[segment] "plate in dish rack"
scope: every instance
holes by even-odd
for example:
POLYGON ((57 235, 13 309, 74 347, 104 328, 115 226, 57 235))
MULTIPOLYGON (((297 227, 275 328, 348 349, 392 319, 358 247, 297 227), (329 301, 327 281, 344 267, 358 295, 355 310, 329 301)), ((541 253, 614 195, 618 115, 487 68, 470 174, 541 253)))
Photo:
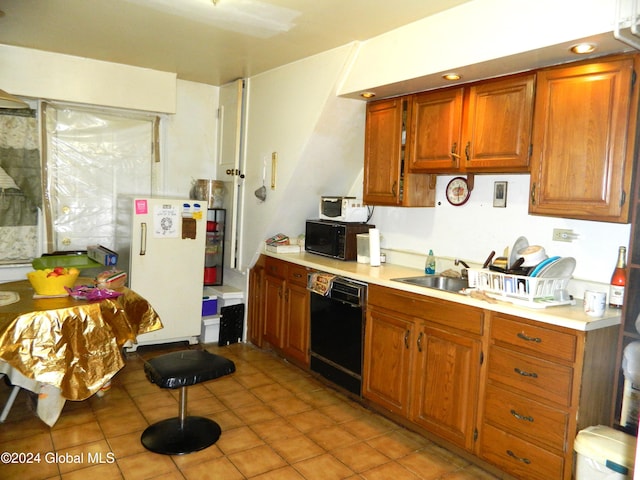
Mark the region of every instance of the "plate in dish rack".
POLYGON ((529 276, 534 277, 539 277, 541 272, 551 265, 555 263, 561 259, 561 257, 557 256, 553 256, 540 262, 530 273, 529 276))
POLYGON ((576 266, 576 260, 572 257, 563 257, 558 260, 546 266, 539 271, 537 276, 540 278, 564 278, 571 277, 576 266))
POLYGON ((14 303, 18 302, 20 300, 20 296, 17 292, 9 291, 0 291, 0 306, 8 305, 14 303))
POLYGON ((516 241, 513 246, 510 252, 509 261, 507 268, 511 267, 519 257, 518 252, 523 249, 528 247, 529 243, 526 237, 520 236, 516 241))

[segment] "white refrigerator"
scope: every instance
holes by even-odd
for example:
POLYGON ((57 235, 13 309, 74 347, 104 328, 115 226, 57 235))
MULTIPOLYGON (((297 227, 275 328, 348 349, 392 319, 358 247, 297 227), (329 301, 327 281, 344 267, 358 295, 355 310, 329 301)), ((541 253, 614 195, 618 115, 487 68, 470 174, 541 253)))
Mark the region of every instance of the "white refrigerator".
POLYGON ((138 344, 127 348, 131 351, 142 345, 160 344, 187 340, 191 344, 197 343, 201 328, 204 260, 206 231, 207 203, 199 200, 149 197, 120 197, 118 204, 118 220, 116 250, 119 254, 118 268, 128 272, 128 286, 147 300, 159 315, 164 328, 138 336, 138 344))

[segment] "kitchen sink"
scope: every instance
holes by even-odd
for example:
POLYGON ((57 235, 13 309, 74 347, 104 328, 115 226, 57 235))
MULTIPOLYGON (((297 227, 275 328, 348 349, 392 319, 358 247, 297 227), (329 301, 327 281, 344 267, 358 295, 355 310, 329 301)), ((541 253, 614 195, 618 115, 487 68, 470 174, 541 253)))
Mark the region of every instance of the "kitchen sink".
POLYGON ((433 275, 423 275, 414 277, 396 278, 391 280, 413 285, 452 292, 457 292, 467 287, 468 283, 467 279, 458 278, 433 275))

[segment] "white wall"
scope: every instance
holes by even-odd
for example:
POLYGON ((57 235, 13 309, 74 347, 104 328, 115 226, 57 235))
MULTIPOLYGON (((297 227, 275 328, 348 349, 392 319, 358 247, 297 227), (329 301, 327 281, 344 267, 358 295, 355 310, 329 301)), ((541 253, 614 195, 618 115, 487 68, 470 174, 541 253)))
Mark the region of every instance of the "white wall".
MULTIPOLYGON (((161 124, 163 130, 160 188, 154 193, 160 195, 188 197, 192 179, 213 177, 215 173, 215 154, 217 147, 217 110, 219 87, 177 80, 175 75, 116 64, 112 64, 56 54, 0 45, 0 87, 12 93, 37 99, 41 98, 78 103, 85 100, 88 104, 134 110, 156 111, 171 110, 176 114, 163 114, 161 124), (31 64, 37 58, 41 65, 36 68, 12 68, 31 64), (45 75, 38 73, 44 64, 51 71, 45 75), (67 76, 70 67, 77 75, 67 76), (132 88, 123 88, 125 83, 130 83, 132 88), (110 90, 109 86, 119 86, 110 90), (22 88, 17 87, 23 82, 22 88)), ((0 267, 0 282, 24 279, 25 272, 32 269, 28 266, 23 268, 0 267)))
POLYGON ((623 48, 623 44, 613 40, 613 35, 599 36, 604 32, 612 32, 617 0, 541 0, 534 2, 526 0, 475 0, 364 41, 350 73, 340 90, 341 96, 369 90, 390 95, 433 87, 432 81, 443 83, 440 74, 451 70, 470 75, 464 81, 474 80, 471 76, 483 77, 501 75, 546 64, 556 63, 570 56, 569 47, 575 40, 598 36, 601 55, 608 48, 623 48), (468 72, 460 71, 470 65, 468 72), (559 49, 547 48, 560 45, 559 49))
POLYGON ((0 83, 2 89, 15 95, 40 99, 46 99, 154 112, 174 113, 176 101, 176 74, 107 62, 0 44, 0 83))
POLYGON ((364 116, 364 102, 336 97, 336 89, 344 68, 352 58, 353 46, 344 46, 251 78, 249 83, 246 163, 244 233, 243 257, 248 265, 252 265, 264 239, 280 232, 296 236, 304 231, 304 219, 317 216, 318 198, 324 194, 340 194, 348 191, 363 166, 364 116), (263 163, 267 160, 267 200, 262 203, 252 194, 262 184, 263 163), (276 190, 270 189, 272 152, 278 152, 276 190))
MULTIPOLYGON (((525 236, 531 245, 543 245, 548 255, 573 256, 578 261, 574 277, 595 282, 608 283, 616 263, 618 246, 628 246, 630 230, 629 224, 617 224, 528 215, 529 175, 476 175, 470 199, 466 204, 458 207, 451 206, 445 198, 444 189, 453 176, 439 176, 436 184, 436 208, 408 208, 376 207, 371 221, 381 230, 381 248, 419 253, 424 258, 430 248, 437 256, 459 258, 469 262, 482 263, 493 249, 499 257, 506 247, 511 247, 519 236, 525 236), (493 190, 495 181, 508 181, 507 208, 493 208, 493 190), (553 228, 571 229, 579 236, 572 243, 552 241, 553 228)), ((416 259, 415 268, 423 268, 423 259, 416 259)))
POLYGON ((177 92, 176 111, 175 115, 168 115, 163 118, 164 140, 162 160, 164 164, 162 169, 164 193, 169 196, 188 196, 194 179, 216 179, 216 169, 217 132, 218 126, 217 114, 219 95, 219 88, 204 84, 177 80, 177 92))

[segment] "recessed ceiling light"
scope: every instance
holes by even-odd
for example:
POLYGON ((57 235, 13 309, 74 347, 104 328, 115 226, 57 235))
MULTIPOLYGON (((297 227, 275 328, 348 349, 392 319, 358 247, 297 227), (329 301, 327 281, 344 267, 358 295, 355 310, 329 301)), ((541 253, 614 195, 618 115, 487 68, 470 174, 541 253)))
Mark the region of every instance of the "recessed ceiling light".
POLYGON ((453 81, 461 79, 461 75, 460 75, 456 73, 448 73, 441 76, 446 80, 453 81))
POLYGON ((594 52, 596 49, 596 45, 589 43, 581 43, 573 46, 570 49, 573 53, 578 54, 586 54, 594 52))
POLYGON ((373 92, 364 92, 360 94, 361 96, 362 97, 367 99, 375 97, 375 93, 373 92))

